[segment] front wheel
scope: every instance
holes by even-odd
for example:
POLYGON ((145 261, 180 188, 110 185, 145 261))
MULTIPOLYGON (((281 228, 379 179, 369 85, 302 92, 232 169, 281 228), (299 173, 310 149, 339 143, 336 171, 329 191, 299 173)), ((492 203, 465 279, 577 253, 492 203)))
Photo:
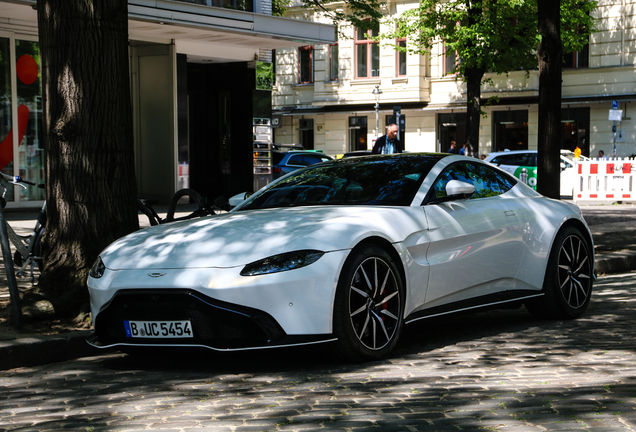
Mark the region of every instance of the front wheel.
POLYGON ((593 259, 590 245, 578 229, 571 227, 566 227, 556 237, 549 259, 544 284, 544 296, 526 305, 531 313, 540 316, 563 319, 580 317, 585 311, 591 298, 593 282, 593 259))
POLYGON ((334 332, 337 337, 336 350, 339 355, 347 359, 356 361, 381 358, 387 355, 395 346, 402 330, 405 292, 401 275, 391 256, 379 246, 369 245, 353 251, 344 266, 338 282, 334 310, 334 332))

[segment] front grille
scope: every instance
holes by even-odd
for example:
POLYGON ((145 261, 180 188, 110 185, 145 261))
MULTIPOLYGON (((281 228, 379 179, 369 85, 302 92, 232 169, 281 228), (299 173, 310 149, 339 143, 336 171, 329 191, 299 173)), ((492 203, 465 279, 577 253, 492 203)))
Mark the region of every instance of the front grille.
POLYGON ((100 342, 108 344, 117 343, 156 344, 159 340, 163 344, 200 344, 222 349, 268 345, 286 335, 274 318, 264 312, 254 309, 218 301, 191 290, 122 290, 117 293, 112 300, 96 317, 95 332, 100 342), (124 320, 139 321, 174 321, 191 320, 194 338, 172 339, 132 338, 126 337, 124 320))

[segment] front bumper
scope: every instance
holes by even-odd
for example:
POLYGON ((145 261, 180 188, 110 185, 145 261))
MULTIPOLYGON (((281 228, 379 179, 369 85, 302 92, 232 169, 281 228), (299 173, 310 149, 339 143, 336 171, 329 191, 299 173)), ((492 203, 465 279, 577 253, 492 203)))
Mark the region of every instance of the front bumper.
POLYGON ((260 310, 216 300, 190 289, 132 289, 118 291, 97 316, 95 320, 95 333, 87 339, 88 343, 99 348, 123 346, 183 346, 202 347, 223 351, 277 347, 325 342, 334 340, 331 335, 288 335, 272 316, 260 310), (160 338, 138 338, 126 336, 124 321, 183 321, 188 320, 192 323, 193 337, 164 339, 160 338))

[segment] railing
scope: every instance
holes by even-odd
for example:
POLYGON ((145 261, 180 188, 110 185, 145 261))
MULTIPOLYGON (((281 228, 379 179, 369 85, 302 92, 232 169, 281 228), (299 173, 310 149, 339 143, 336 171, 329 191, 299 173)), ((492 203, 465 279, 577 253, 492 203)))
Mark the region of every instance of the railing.
POLYGON ((173 0, 178 2, 197 4, 210 6, 215 7, 219 7, 251 12, 255 11, 254 10, 253 0, 173 0))

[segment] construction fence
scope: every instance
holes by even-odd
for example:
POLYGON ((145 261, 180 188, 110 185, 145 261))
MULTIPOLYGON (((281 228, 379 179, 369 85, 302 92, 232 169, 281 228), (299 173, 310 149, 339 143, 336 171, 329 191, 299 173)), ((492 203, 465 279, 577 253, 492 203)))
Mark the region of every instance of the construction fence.
POLYGON ((581 201, 604 202, 610 203, 619 201, 624 202, 636 201, 636 195, 634 191, 634 177, 636 170, 636 159, 608 158, 610 159, 601 159, 579 160, 575 161, 575 172, 577 177, 574 185, 573 196, 573 202, 581 201))

